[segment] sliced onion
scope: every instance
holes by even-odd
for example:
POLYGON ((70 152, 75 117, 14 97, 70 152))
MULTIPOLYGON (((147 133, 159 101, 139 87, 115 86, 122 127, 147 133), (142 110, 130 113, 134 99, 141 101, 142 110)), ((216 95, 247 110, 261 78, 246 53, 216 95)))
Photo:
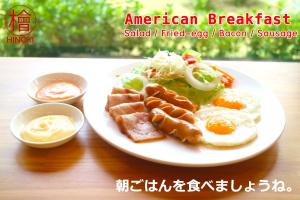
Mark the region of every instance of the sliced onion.
POLYGON ((209 69, 209 66, 205 64, 201 63, 196 63, 198 64, 188 66, 186 69, 185 74, 185 78, 188 83, 193 87, 200 90, 204 91, 208 91, 212 90, 217 87, 217 86, 220 82, 220 77, 215 78, 212 82, 207 82, 205 83, 200 81, 195 78, 193 74, 193 70, 196 68, 200 68, 202 67, 206 68, 208 67, 209 69))

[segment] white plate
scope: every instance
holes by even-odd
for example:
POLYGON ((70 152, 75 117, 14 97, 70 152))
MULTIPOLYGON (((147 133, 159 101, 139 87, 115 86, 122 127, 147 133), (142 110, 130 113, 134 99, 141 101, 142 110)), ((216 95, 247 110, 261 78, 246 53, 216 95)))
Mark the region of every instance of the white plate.
MULTIPOLYGON (((225 165, 242 161, 258 155, 274 144, 281 134, 284 128, 285 122, 285 115, 282 107, 275 95, 268 89, 255 80, 244 74, 229 68, 221 67, 236 78, 236 83, 235 88, 243 89, 248 91, 259 97, 261 101, 261 119, 258 125, 258 136, 254 141, 247 145, 229 149, 218 149, 202 145, 195 146, 184 144, 171 137, 159 141, 146 143, 135 143, 120 132, 116 124, 111 118, 104 108, 106 103, 107 97, 111 90, 113 84, 114 76, 99 78, 99 83, 92 83, 84 102, 84 112, 88 121, 97 134, 103 139, 115 147, 129 154, 146 160, 169 165, 191 167, 204 167, 225 165)), ((131 71, 132 66, 127 66, 114 71, 114 74, 118 74, 131 71)))

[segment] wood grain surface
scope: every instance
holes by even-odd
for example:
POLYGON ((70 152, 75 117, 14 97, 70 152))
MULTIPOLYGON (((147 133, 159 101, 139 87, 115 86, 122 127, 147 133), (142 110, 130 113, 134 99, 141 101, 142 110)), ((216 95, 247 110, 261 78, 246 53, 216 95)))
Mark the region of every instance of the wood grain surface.
MULTIPOLYGON (((24 200, 45 199, 175 199, 271 199, 300 199, 300 133, 299 129, 300 111, 300 63, 266 62, 231 61, 218 61, 217 63, 232 67, 239 71, 246 73, 259 80, 270 88, 279 99, 284 108, 287 122, 284 132, 278 142, 265 152, 255 158, 236 164, 221 167, 207 168, 186 168, 166 166, 145 161, 128 155, 114 148, 106 143, 94 133, 87 122, 75 139, 58 148, 42 150, 24 146, 11 135, 9 127, 11 119, 18 111, 36 104, 26 94, 26 87, 30 80, 41 74, 60 71, 74 72, 85 76, 88 80, 95 79, 101 74, 107 73, 116 68, 137 61, 130 59, 99 59, 47 58, 0 58, 0 103, 1 107, 0 122, 0 199, 20 199, 24 200), (219 193, 206 190, 196 193, 183 193, 173 192, 165 193, 135 192, 120 193, 115 190, 115 183, 117 179, 140 180, 138 179, 150 180, 154 179, 160 182, 164 179, 169 183, 178 179, 186 181, 193 179, 200 181, 211 180, 234 180, 238 184, 245 186, 251 181, 258 185, 261 179, 272 181, 276 179, 285 181, 288 186, 292 187, 292 192, 277 193, 272 191, 262 193, 258 191, 249 193, 245 192, 225 192, 219 193)), ((75 105, 82 109, 82 101, 75 105)))

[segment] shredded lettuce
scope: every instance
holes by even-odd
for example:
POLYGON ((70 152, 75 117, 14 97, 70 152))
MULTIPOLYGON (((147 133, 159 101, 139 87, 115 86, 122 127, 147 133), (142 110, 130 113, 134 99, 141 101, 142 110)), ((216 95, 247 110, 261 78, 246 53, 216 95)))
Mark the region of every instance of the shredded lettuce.
POLYGON ((210 91, 202 91, 194 88, 185 81, 185 79, 183 79, 179 78, 179 79, 168 80, 164 81, 156 81, 156 83, 158 83, 166 87, 167 88, 176 92, 180 95, 182 95, 186 97, 194 103, 199 105, 207 103, 215 96, 216 96, 218 92, 224 89, 224 88, 223 84, 221 84, 217 85, 217 87, 210 91))
POLYGON ((163 79, 169 79, 180 78, 184 77, 184 73, 187 66, 186 62, 185 62, 181 56, 176 54, 172 52, 164 51, 158 51, 153 58, 149 58, 148 61, 148 66, 145 66, 145 75, 146 75, 148 79, 158 79, 156 80, 163 79))
POLYGON ((169 89, 174 91, 181 95, 185 96, 189 99, 194 103, 199 105, 207 103, 220 91, 224 89, 224 84, 215 81, 220 77, 220 74, 207 65, 199 63, 201 60, 200 53, 192 50, 186 50, 183 55, 185 54, 190 55, 196 58, 198 62, 199 67, 194 67, 191 76, 192 76, 199 81, 205 84, 210 84, 210 86, 213 82, 217 82, 209 91, 201 90, 190 83, 186 80, 185 71, 193 65, 187 65, 180 55, 166 51, 159 51, 153 58, 149 58, 145 63, 135 66, 132 70, 130 74, 126 76, 121 79, 122 86, 125 88, 134 89, 138 91, 141 91, 145 85, 149 82, 157 83, 162 85, 169 89))

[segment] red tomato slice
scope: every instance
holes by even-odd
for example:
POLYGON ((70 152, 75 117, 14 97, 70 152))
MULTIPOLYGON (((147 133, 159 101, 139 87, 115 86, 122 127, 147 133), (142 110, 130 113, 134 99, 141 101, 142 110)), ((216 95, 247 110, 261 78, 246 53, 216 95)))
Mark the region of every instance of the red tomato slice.
POLYGON ((197 62, 197 59, 191 55, 187 54, 185 54, 182 56, 183 60, 187 61, 188 64, 193 64, 197 62))

